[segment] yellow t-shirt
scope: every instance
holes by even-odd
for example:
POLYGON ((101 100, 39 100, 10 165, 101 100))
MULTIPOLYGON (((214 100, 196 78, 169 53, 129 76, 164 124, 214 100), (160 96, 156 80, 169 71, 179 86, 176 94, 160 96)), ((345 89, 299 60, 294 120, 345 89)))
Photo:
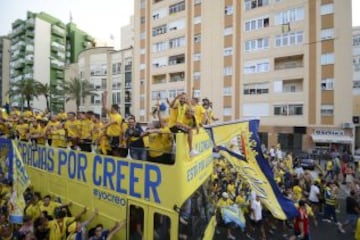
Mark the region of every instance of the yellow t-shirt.
POLYGON ((48 211, 47 212, 49 216, 54 216, 55 207, 56 208, 61 206, 61 204, 60 203, 52 201, 50 201, 48 206, 45 206, 43 202, 40 203, 40 208, 42 212, 44 211, 48 211))
POLYGON ((220 198, 217 204, 218 207, 224 207, 229 206, 233 204, 233 201, 230 199, 228 199, 220 198))
MULTIPOLYGON (((55 122, 53 121, 49 121, 46 127, 46 131, 52 128, 57 127, 60 125, 60 122, 56 121, 55 122)), ((47 139, 52 139, 53 137, 51 132, 53 131, 50 131, 47 137, 49 138, 47 139)))
POLYGON ((172 139, 171 132, 169 128, 164 128, 160 129, 161 133, 153 133, 149 134, 149 139, 148 143, 149 149, 149 156, 152 157, 158 157, 165 153, 169 153, 171 152, 172 144, 172 139))
POLYGON ((63 112, 64 113, 58 113, 56 117, 59 121, 62 121, 67 120, 67 113, 63 112))
POLYGON ((71 138, 75 138, 79 137, 80 122, 77 120, 67 120, 64 124, 64 128, 65 128, 67 132, 67 136, 71 138))
POLYGON ((194 111, 195 115, 194 113, 197 122, 200 123, 204 123, 206 110, 201 105, 197 104, 198 105, 193 106, 194 111))
POLYGON ((66 238, 66 229, 67 225, 76 220, 75 219, 74 217, 64 217, 62 221, 59 222, 55 219, 48 222, 48 225, 50 232, 49 240, 65 240, 66 238))
POLYGON ((295 197, 297 201, 301 199, 302 195, 302 188, 300 186, 296 185, 293 187, 293 192, 295 197))
POLYGON ((121 126, 123 119, 123 117, 118 113, 110 113, 109 111, 109 118, 110 122, 115 122, 113 123, 107 127, 106 132, 107 135, 112 137, 116 137, 121 135, 122 131, 121 126))
POLYGON ((98 123, 93 123, 92 139, 93 142, 97 142, 99 137, 103 134, 102 128, 103 126, 104 125, 100 122, 96 122, 98 123))
POLYGON ((355 240, 360 240, 360 218, 358 218, 356 226, 355 235, 355 240))
POLYGON ((39 135, 41 136, 35 139, 37 139, 37 143, 40 144, 45 144, 44 131, 44 129, 39 125, 35 127, 33 126, 31 127, 29 132, 30 132, 31 135, 37 134, 35 135, 39 135))
POLYGON ((88 119, 84 119, 86 120, 80 120, 80 125, 79 123, 80 130, 80 134, 79 138, 81 139, 85 139, 92 140, 92 138, 93 126, 94 126, 92 121, 88 119))
POLYGON ((25 215, 30 216, 33 221, 39 217, 41 216, 40 202, 39 204, 39 202, 35 204, 31 204, 26 208, 25 213, 25 215))
POLYGON ((59 147, 64 148, 68 145, 67 144, 65 133, 65 129, 61 128, 59 129, 57 129, 51 132, 52 134, 52 141, 51 146, 54 147, 59 147))
POLYGON ((25 140, 27 139, 26 134, 28 133, 29 129, 29 125, 26 123, 22 123, 24 124, 17 124, 16 128, 16 132, 17 131, 19 135, 19 139, 21 140, 25 140))
POLYGON ((329 171, 333 169, 333 164, 332 160, 328 160, 326 164, 326 170, 329 171))
POLYGON ((233 184, 228 184, 227 187, 227 191, 231 196, 235 196, 235 185, 233 184))
POLYGON ((173 127, 176 123, 177 119, 177 113, 178 113, 177 109, 171 108, 170 109, 169 120, 168 125, 169 127, 173 127))
POLYGON ((185 115, 186 109, 187 111, 188 106, 187 104, 183 104, 183 105, 178 104, 176 110, 177 108, 177 119, 176 121, 180 123, 184 123, 185 125, 184 120, 186 119, 185 115))

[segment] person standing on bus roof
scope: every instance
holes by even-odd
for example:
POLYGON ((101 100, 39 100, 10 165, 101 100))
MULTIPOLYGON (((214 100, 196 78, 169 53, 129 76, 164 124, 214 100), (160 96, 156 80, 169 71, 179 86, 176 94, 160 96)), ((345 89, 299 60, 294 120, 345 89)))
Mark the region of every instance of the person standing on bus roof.
POLYGON ((128 127, 125 132, 125 141, 130 152, 130 155, 132 159, 141 160, 146 160, 146 153, 143 139, 144 135, 144 132, 141 127, 136 121, 134 116, 132 115, 128 117, 128 127))
POLYGON ((120 148, 123 132, 123 118, 119 112, 119 107, 117 104, 113 104, 109 110, 106 106, 107 92, 106 90, 103 94, 103 107, 106 111, 107 112, 109 117, 109 121, 104 127, 106 130, 106 134, 109 139, 112 153, 114 155, 119 155, 119 153, 117 153, 118 148, 120 148))

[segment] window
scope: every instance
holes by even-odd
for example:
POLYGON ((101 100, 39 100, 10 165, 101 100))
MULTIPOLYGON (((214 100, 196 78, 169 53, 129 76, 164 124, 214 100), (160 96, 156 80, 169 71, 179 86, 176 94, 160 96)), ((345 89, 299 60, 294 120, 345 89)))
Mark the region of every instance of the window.
POLYGON ((143 24, 145 23, 145 17, 141 17, 140 19, 140 23, 143 24))
POLYGON ((185 37, 180 37, 176 38, 169 40, 169 48, 172 48, 170 49, 175 48, 182 47, 186 45, 185 37))
POLYGON ((177 3, 170 6, 169 7, 169 14, 174 14, 178 12, 186 10, 185 9, 185 1, 184 1, 177 3))
POLYGON ((194 35, 194 43, 200 43, 201 39, 201 34, 198 34, 194 35))
POLYGON ((257 95, 268 94, 269 92, 269 83, 250 83, 248 84, 244 84, 244 95, 257 95))
POLYGON ((321 5, 320 8, 320 15, 332 14, 333 12, 333 4, 331 3, 329 4, 321 5))
POLYGON ((146 39, 145 38, 146 33, 145 32, 141 32, 140 35, 140 40, 146 39))
POLYGON ((144 233, 144 212, 143 208, 137 205, 132 205, 131 203, 130 207, 130 211, 129 216, 130 216, 129 223, 133 223, 132 224, 128 224, 129 228, 129 233, 130 239, 137 238, 138 234, 139 234, 138 231, 142 231, 140 232, 144 233), (137 226, 138 227, 133 227, 133 226, 137 226))
POLYGON ((233 13, 233 6, 225 6, 225 15, 232 15, 233 13))
POLYGON ((224 51, 224 56, 229 56, 233 55, 233 48, 231 47, 227 47, 229 48, 225 48, 224 51))
POLYGON ((321 105, 321 115, 324 116, 332 116, 334 113, 334 106, 332 105, 321 105))
POLYGON ((283 104, 279 105, 274 105, 273 110, 274 115, 277 116, 299 116, 303 115, 303 104, 283 104))
POLYGON ((266 17, 262 17, 255 19, 249 20, 245 22, 245 31, 252 31, 269 27, 269 18, 268 16, 266 17))
POLYGON ((225 67, 224 70, 224 76, 231 76, 232 74, 232 67, 231 66, 229 67, 225 67))
POLYGON ((246 62, 244 65, 244 74, 251 74, 256 73, 269 72, 270 70, 270 65, 269 60, 257 60, 259 61, 251 62, 246 62))
POLYGON ((176 90, 169 90, 168 93, 168 97, 171 99, 175 98, 177 95, 177 94, 176 90))
POLYGON ((360 35, 356 35, 354 36, 353 37, 353 46, 355 47, 359 47, 360 45, 360 35))
POLYGON ((165 51, 168 47, 168 43, 166 42, 156 42, 158 43, 154 43, 153 46, 153 52, 160 52, 165 51))
POLYGON ((232 96, 232 87, 224 87, 223 92, 224 96, 232 96))
POLYGON ((185 19, 183 18, 178 20, 177 20, 169 23, 168 26, 168 30, 169 32, 172 31, 180 30, 185 28, 185 19))
POLYGON ((158 57, 160 58, 156 58, 152 60, 152 63, 153 67, 158 68, 162 67, 167 66, 168 62, 168 59, 165 57, 158 57))
POLYGON ((360 72, 360 55, 357 55, 353 56, 353 68, 354 72, 360 72))
POLYGON ((174 73, 170 73, 170 82, 179 82, 184 81, 185 77, 185 76, 184 72, 178 72, 174 73))
POLYGON ((354 80, 353 83, 353 89, 360 89, 360 81, 356 80, 354 80))
POLYGON ((223 112, 223 116, 231 116, 232 114, 232 112, 231 107, 224 107, 223 112))
POLYGON ((140 5, 141 10, 142 9, 145 8, 146 4, 146 0, 141 0, 140 5))
POLYGON ((303 43, 304 36, 302 35, 304 34, 303 31, 298 31, 300 32, 293 32, 280 35, 277 35, 275 38, 275 46, 278 47, 282 47, 301 44, 303 43))
POLYGON ((320 33, 320 36, 321 40, 332 39, 334 38, 334 29, 332 28, 328 28, 330 29, 322 29, 320 33))
POLYGON ((144 64, 140 64, 140 70, 144 70, 146 67, 146 65, 144 64))
POLYGON ((193 97, 195 97, 199 98, 201 95, 201 93, 199 89, 194 89, 193 92, 193 97))
POLYGON ((269 47, 269 38, 267 37, 265 38, 261 38, 257 39, 249 40, 245 42, 245 51, 248 52, 252 51, 268 49, 269 47))
POLYGON ((194 0, 194 5, 199 4, 201 4, 201 0, 194 0))
POLYGON ((303 8, 298 8, 286 10, 278 13, 275 16, 275 25, 279 25, 294 22, 304 20, 304 8, 302 7, 303 8))
POLYGON ((201 16, 198 16, 194 17, 194 24, 198 24, 201 23, 201 16))
POLYGON ((166 99, 167 95, 167 92, 164 90, 160 91, 152 91, 152 95, 151 96, 152 100, 157 100, 158 97, 160 97, 160 99, 166 99))
POLYGON ((321 65, 323 65, 334 64, 335 60, 334 53, 324 53, 326 54, 322 54, 321 57, 321 65))
POLYGON ((201 53, 194 53, 193 56, 193 61, 200 61, 201 59, 201 53))
POLYGON ((154 27, 152 31, 152 35, 155 36, 159 35, 164 34, 167 32, 167 25, 166 24, 156 27, 154 27))
POLYGON ((226 27, 224 30, 224 36, 232 35, 233 33, 233 28, 231 27, 226 27))
POLYGON ((168 14, 168 8, 159 8, 161 9, 157 9, 152 12, 152 17, 154 21, 161 19, 167 16, 168 14))
POLYGON ((245 6, 245 10, 249 10, 264 6, 267 6, 269 4, 269 0, 244 0, 245 6))
POLYGON ((334 88, 334 79, 330 78, 325 78, 327 79, 322 79, 321 82, 321 89, 324 90, 333 90, 334 88))
POLYGON ((175 65, 185 63, 185 54, 179 54, 181 55, 171 56, 169 58, 169 65, 175 65))
POLYGON ((193 75, 193 80, 195 81, 196 80, 200 80, 200 75, 201 77, 200 72, 194 72, 193 75))

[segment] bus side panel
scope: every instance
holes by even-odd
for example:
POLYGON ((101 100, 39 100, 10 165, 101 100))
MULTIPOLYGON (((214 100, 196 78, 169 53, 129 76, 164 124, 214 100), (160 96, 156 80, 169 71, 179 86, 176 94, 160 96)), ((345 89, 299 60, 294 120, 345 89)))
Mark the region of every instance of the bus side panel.
POLYGON ((203 238, 201 239, 206 240, 213 239, 215 232, 217 222, 216 221, 216 217, 214 216, 212 216, 210 222, 209 222, 204 234, 203 238))

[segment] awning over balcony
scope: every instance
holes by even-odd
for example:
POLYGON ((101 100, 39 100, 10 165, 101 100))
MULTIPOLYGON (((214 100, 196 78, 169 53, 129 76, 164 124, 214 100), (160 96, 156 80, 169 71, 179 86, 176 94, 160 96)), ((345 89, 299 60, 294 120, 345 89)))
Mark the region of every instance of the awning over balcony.
POLYGON ((325 143, 340 143, 349 144, 353 143, 353 139, 351 136, 341 135, 338 136, 334 135, 320 135, 312 134, 312 139, 314 142, 325 143))

